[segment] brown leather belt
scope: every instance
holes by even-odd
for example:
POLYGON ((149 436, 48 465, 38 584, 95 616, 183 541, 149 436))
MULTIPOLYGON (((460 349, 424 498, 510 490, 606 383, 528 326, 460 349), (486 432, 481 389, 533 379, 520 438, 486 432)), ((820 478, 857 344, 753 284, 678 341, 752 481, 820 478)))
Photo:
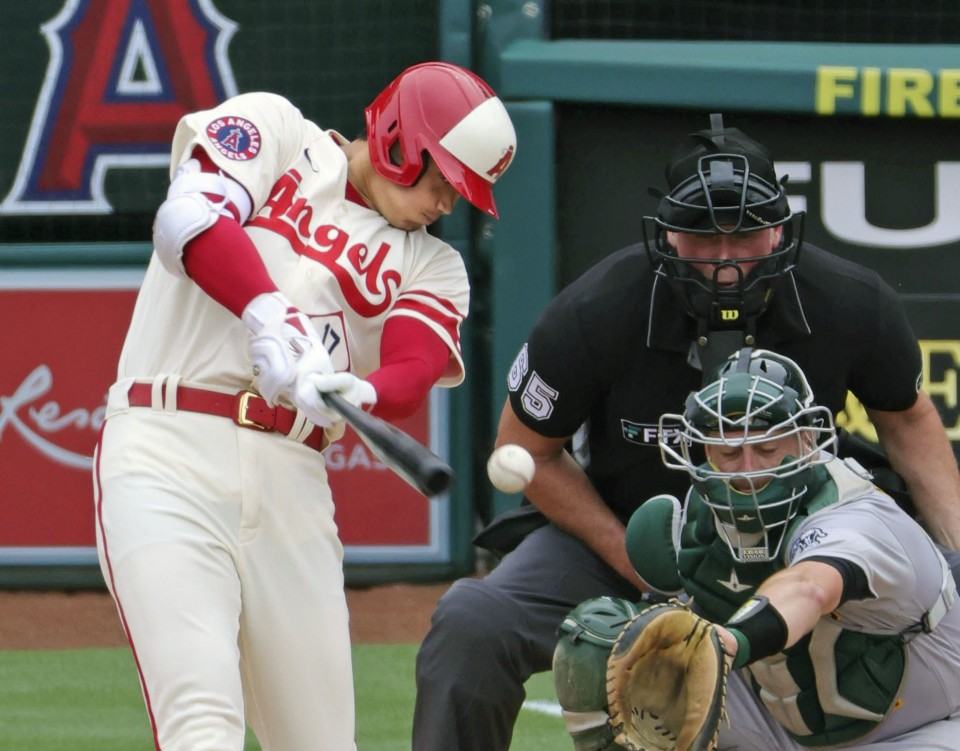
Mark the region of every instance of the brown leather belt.
MULTIPOLYGON (((251 391, 242 391, 234 395, 201 389, 181 386, 176 389, 176 409, 180 410, 230 418, 237 426, 265 432, 278 432, 288 435, 293 428, 297 415, 296 411, 281 406, 271 407, 264 398, 251 391)), ((128 393, 128 404, 133 407, 152 407, 152 383, 134 383, 128 393)), ((315 427, 302 444, 315 450, 322 451, 328 446, 324 429, 315 427)))

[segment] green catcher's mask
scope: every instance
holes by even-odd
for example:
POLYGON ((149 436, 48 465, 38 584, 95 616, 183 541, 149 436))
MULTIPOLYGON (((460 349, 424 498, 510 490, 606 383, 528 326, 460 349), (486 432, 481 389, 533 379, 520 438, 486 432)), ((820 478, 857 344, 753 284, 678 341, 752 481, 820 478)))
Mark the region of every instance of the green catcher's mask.
POLYGON ((830 410, 813 404, 813 394, 800 368, 789 358, 764 350, 743 349, 731 356, 719 369, 717 379, 689 396, 682 415, 668 414, 660 419, 660 449, 665 466, 686 471, 697 493, 713 511, 719 532, 738 562, 761 562, 777 558, 787 524, 795 516, 812 481, 813 468, 832 459, 837 439, 830 410), (763 455, 774 447, 783 455, 776 466, 723 472, 717 465, 703 461, 707 448, 734 456, 750 447, 754 463, 763 464, 763 455), (679 436, 679 447, 670 444, 666 436, 679 436))

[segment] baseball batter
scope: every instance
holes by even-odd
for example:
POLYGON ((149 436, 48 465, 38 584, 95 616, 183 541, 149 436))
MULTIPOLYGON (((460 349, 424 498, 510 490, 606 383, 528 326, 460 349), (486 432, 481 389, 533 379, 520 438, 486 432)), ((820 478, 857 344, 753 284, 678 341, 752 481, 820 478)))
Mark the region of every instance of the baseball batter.
POLYGON ((266 750, 355 749, 352 673, 342 558, 322 451, 344 431, 339 417, 325 408, 319 392, 338 391, 351 402, 388 419, 414 412, 435 383, 454 387, 464 378, 458 333, 468 310, 469 286, 463 261, 454 249, 425 231, 461 197, 496 218, 492 187, 514 157, 515 133, 505 107, 486 84, 471 72, 445 63, 427 63, 404 70, 366 109, 366 137, 350 141, 305 119, 288 100, 269 93, 246 93, 182 119, 173 138, 171 186, 156 216, 152 255, 122 353, 94 466, 100 564, 132 647, 158 750, 243 749, 246 723, 266 750))
MULTIPOLYGON (((627 552, 640 577, 656 591, 692 596, 693 607, 719 626, 725 652, 734 659, 725 702, 729 722, 721 722, 718 747, 749 751, 815 748, 951 751, 960 737, 960 616, 954 579, 932 540, 890 497, 877 490, 858 464, 830 454, 836 442, 830 410, 815 405, 803 373, 791 360, 765 350, 742 350, 731 357, 718 379, 690 396, 683 414, 664 415, 661 428, 673 427, 680 441, 660 436, 665 465, 686 471, 693 483, 683 505, 669 495, 652 499, 635 511, 627 527, 627 552)), ((561 703, 577 709, 566 716, 579 751, 620 748, 603 729, 603 703, 590 721, 576 689, 559 685, 561 703)), ((569 661, 578 651, 574 627, 566 622, 558 653, 567 664, 579 664, 584 670, 582 685, 592 685, 593 673, 606 674, 606 663, 598 651, 581 664, 569 661)), ((580 606, 573 619, 599 609, 580 606)), ((609 602, 598 603, 614 614, 609 602)))

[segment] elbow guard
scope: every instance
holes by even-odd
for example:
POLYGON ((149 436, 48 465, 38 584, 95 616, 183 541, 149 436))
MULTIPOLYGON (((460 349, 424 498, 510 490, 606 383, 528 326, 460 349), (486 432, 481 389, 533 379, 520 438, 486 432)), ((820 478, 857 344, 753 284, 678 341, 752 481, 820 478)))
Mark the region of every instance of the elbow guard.
POLYGON ((183 263, 184 248, 190 241, 212 226, 223 216, 235 219, 242 224, 249 217, 252 210, 251 202, 246 192, 240 184, 220 173, 202 172, 198 159, 191 159, 179 167, 169 188, 166 199, 157 212, 153 227, 153 245, 160 261, 169 272, 182 278, 188 278, 183 263))

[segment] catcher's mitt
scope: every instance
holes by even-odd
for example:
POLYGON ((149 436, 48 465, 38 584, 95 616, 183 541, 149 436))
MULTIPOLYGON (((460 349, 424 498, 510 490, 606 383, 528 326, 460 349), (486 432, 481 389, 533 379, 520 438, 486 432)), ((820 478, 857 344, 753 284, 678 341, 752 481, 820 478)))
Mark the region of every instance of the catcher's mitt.
POLYGON ((712 751, 715 747, 720 724, 723 717, 727 666, 719 635, 713 624, 697 616, 687 607, 675 600, 648 608, 633 617, 623 629, 613 647, 607 663, 608 710, 618 743, 631 751, 712 751))

